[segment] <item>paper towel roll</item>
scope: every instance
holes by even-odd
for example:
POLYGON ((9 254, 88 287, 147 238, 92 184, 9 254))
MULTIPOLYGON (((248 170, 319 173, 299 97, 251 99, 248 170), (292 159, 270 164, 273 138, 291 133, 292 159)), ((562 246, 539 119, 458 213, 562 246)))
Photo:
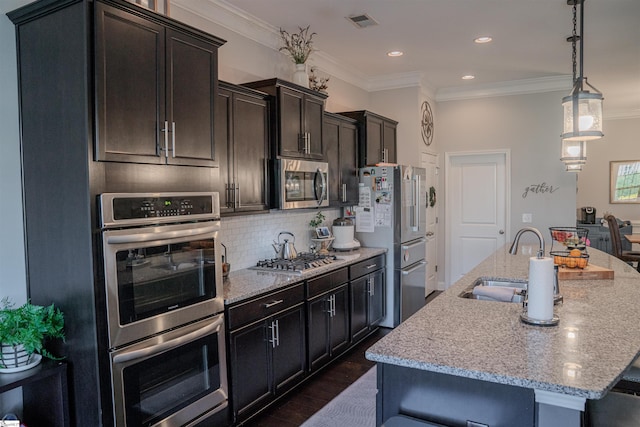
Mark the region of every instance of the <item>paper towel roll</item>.
POLYGON ((550 320, 553 318, 554 298, 553 292, 554 286, 553 258, 547 257, 541 258, 531 257, 529 267, 529 277, 527 291, 528 298, 527 315, 529 318, 539 320, 550 320))

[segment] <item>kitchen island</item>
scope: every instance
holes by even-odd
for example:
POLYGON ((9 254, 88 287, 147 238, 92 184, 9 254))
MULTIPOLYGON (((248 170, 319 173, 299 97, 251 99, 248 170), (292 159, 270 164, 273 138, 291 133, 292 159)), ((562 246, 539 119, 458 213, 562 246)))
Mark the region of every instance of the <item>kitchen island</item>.
POLYGON ((560 319, 558 326, 534 326, 523 323, 519 316, 523 309, 522 304, 460 298, 459 294, 466 289, 479 277, 527 279, 530 256, 509 254, 507 248, 502 248, 485 260, 430 303, 369 349, 365 357, 378 363, 377 426, 398 413, 445 425, 466 425, 467 420, 490 426, 580 426, 586 399, 601 399, 613 387, 640 352, 640 311, 636 308, 640 295, 640 276, 634 268, 601 251, 589 248, 590 264, 615 270, 614 280, 561 280, 559 289, 565 301, 553 309, 560 319))

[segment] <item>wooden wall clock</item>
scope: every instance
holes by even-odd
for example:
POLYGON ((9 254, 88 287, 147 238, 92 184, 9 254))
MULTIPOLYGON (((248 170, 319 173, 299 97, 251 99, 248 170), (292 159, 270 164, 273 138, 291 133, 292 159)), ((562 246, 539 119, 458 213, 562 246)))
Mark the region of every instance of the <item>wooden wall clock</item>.
POLYGON ((423 101, 421 108, 421 132, 423 141, 427 146, 431 145, 433 139, 434 123, 433 118, 433 114, 430 105, 427 101, 423 101))

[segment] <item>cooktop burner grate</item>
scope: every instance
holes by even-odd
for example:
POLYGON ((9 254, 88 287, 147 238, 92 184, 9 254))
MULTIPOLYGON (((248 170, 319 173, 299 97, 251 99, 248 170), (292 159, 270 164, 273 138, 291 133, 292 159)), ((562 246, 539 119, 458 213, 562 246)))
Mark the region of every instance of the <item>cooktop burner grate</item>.
POLYGON ((257 262, 256 266, 251 268, 256 270, 279 271, 300 274, 332 263, 337 258, 333 255, 323 255, 312 253, 300 253, 295 259, 283 259, 277 258, 261 260, 257 262))

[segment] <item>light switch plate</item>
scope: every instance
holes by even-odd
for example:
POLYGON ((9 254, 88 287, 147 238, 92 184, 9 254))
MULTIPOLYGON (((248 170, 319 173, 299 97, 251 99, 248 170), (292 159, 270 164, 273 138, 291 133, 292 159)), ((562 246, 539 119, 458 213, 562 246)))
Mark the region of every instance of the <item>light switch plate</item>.
POLYGON ((525 223, 532 223, 532 214, 530 213, 525 213, 523 214, 522 215, 522 222, 525 223))

